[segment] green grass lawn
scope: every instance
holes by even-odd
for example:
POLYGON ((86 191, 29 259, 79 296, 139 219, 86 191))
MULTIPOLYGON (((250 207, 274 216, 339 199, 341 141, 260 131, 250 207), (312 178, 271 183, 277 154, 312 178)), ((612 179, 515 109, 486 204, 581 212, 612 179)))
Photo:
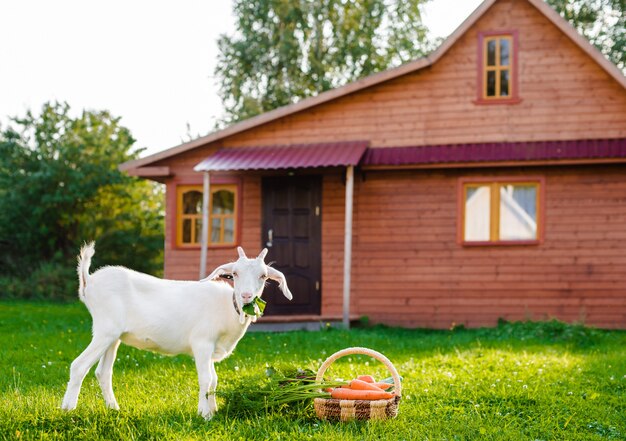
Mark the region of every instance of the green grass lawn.
MULTIPOLYGON (((216 366, 219 378, 218 391, 228 394, 219 398, 220 411, 209 423, 197 416, 197 382, 193 360, 188 356, 166 357, 121 346, 114 370, 114 387, 121 411, 106 410, 92 369, 84 383, 76 410, 68 413, 59 410, 71 362, 90 341, 90 317, 82 304, 65 305, 41 303, 0 302, 0 328, 3 334, 0 355, 0 439, 103 439, 302 440, 309 439, 330 440, 589 440, 626 439, 626 331, 603 331, 553 322, 540 324, 503 324, 494 329, 438 331, 379 328, 280 333, 250 333, 244 337, 231 357, 216 366), (327 423, 316 419, 312 407, 296 412, 285 408, 246 416, 239 413, 237 384, 258 382, 268 366, 318 368, 324 358, 348 346, 365 346, 379 351, 389 357, 405 380, 398 419, 380 422, 327 423)), ((378 377, 389 376, 382 364, 367 357, 357 356, 339 359, 328 372, 334 377, 351 378, 358 374, 370 373, 378 377)))

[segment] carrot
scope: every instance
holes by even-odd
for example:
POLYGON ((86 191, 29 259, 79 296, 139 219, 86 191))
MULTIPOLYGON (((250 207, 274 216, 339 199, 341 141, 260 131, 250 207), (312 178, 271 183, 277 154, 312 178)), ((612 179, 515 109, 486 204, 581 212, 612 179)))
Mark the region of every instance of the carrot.
POLYGON ((388 399, 393 397, 394 395, 391 393, 380 390, 379 391, 371 390, 358 390, 343 388, 335 388, 331 393, 331 397, 336 399, 359 400, 373 400, 388 399))
POLYGON ((378 387, 383 390, 386 390, 394 386, 394 384, 382 382, 376 382, 372 384, 378 387))
POLYGON ((352 380, 349 384, 349 388, 355 390, 363 390, 382 391, 382 389, 381 388, 374 385, 358 379, 354 380, 352 380))
MULTIPOLYGON (((367 383, 373 386, 375 386, 382 390, 386 390, 391 388, 394 387, 394 384, 382 382, 377 382, 373 383, 367 383)), ((349 384, 341 386, 340 387, 348 389, 353 389, 349 382, 349 384)), ((330 392, 330 388, 326 391, 330 392)), ((358 386, 356 390, 360 390, 358 388, 358 386)), ((376 389, 371 389, 374 390, 376 389)))
POLYGON ((356 378, 359 380, 366 381, 364 382, 371 383, 375 383, 375 378, 370 375, 360 375, 356 378))

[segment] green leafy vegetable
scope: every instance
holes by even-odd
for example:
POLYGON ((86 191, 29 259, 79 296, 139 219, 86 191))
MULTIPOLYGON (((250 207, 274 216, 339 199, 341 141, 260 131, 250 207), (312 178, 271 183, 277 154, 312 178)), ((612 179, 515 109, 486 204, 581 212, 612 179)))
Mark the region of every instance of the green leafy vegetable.
POLYGON ((330 398, 330 394, 327 389, 333 387, 345 386, 346 382, 328 381, 315 382, 316 374, 310 369, 295 368, 291 367, 279 368, 268 366, 263 377, 253 377, 243 378, 229 389, 222 389, 216 393, 226 399, 226 411, 229 416, 245 417, 262 412, 269 412, 280 411, 283 415, 291 412, 295 415, 301 416, 312 412, 311 399, 318 397, 330 398))
MULTIPOLYGON (((390 384, 394 384, 394 382, 393 377, 387 377, 387 378, 380 380, 379 381, 379 382, 384 383, 390 384)), ((399 378, 401 382, 403 381, 403 377, 401 376, 399 376, 399 378)))
POLYGON ((242 307, 243 312, 250 316, 255 316, 259 317, 263 315, 266 306, 266 302, 259 297, 255 297, 253 301, 247 304, 242 307), (257 314, 257 309, 259 313, 257 314), (256 306, 257 308, 255 308, 255 304, 256 306))

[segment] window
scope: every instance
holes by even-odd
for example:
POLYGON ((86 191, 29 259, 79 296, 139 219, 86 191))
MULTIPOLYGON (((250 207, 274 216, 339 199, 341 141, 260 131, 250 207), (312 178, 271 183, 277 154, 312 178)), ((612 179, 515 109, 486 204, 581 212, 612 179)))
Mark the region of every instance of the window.
POLYGON ((522 243, 536 243, 540 240, 541 228, 541 190, 542 186, 540 180, 508 181, 480 181, 462 180, 461 185, 461 241, 465 244, 522 243))
MULTIPOLYGON (((236 238, 237 204, 237 184, 212 184, 210 188, 211 196, 209 203, 209 245, 224 245, 235 244, 236 238)), ((199 246, 201 241, 202 223, 202 206, 203 186, 177 186, 177 245, 182 247, 199 246)))
POLYGON ((479 33, 479 72, 478 103, 512 103, 519 102, 517 90, 517 32, 511 33, 495 34, 479 33))

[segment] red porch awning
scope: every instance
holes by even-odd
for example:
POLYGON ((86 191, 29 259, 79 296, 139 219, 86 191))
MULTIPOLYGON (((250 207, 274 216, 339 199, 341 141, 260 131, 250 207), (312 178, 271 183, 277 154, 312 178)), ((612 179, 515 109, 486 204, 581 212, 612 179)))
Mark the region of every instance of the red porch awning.
POLYGON ((398 147, 372 148, 368 149, 362 160, 362 166, 392 166, 430 164, 463 163, 567 160, 626 158, 626 138, 612 139, 580 140, 528 142, 511 142, 441 145, 398 147))
POLYGON ((304 144, 276 146, 243 147, 239 148, 222 148, 193 167, 195 171, 225 171, 248 170, 266 170, 300 168, 327 167, 357 165, 360 161, 367 148, 368 143, 364 141, 304 144))

